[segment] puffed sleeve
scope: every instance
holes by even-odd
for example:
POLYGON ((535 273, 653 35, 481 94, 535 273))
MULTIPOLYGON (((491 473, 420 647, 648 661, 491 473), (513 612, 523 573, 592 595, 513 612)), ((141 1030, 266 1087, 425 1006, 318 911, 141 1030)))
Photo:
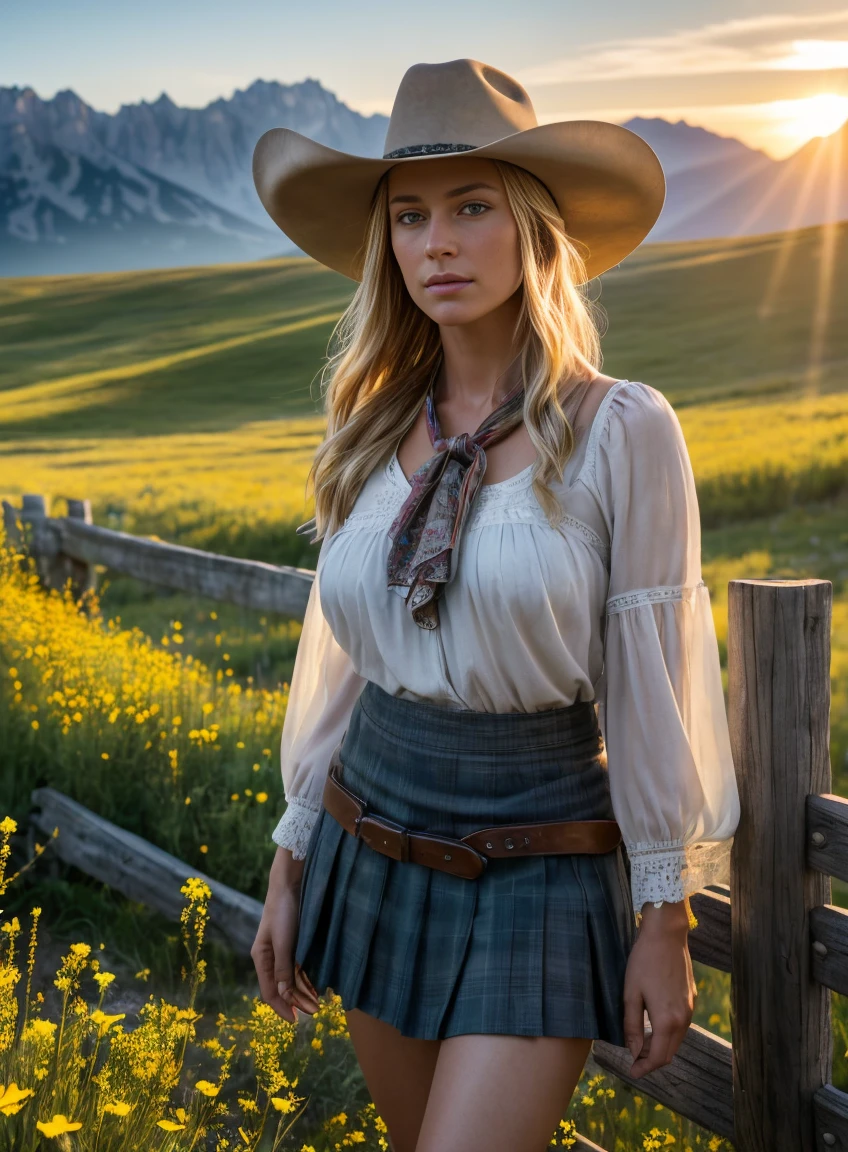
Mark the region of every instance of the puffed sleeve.
POLYGON ((630 859, 633 907, 638 914, 646 901, 678 901, 709 884, 729 884, 730 847, 741 814, 721 679, 719 654, 708 588, 702 579, 700 518, 693 473, 684 436, 675 411, 659 391, 640 382, 627 382, 610 400, 597 450, 595 478, 610 533, 610 580, 605 619, 603 722, 612 803, 630 859))
POLYGON ((320 601, 320 564, 310 591, 294 665, 281 738, 281 769, 287 808, 271 835, 275 844, 292 850, 295 860, 305 857, 311 831, 322 805, 322 795, 332 752, 343 736, 354 705, 366 681, 355 672, 349 657, 336 641, 323 614, 320 601))

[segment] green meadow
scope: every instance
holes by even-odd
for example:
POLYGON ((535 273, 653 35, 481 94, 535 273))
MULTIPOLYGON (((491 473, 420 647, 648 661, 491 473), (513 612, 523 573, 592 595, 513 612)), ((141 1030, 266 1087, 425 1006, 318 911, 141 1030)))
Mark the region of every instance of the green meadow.
MULTIPOLYGON (((22 493, 44 493, 52 514, 63 515, 67 498, 90 498, 94 523, 265 562, 314 567, 317 550, 293 530, 311 515, 304 484, 312 455, 322 435, 321 372, 333 326, 353 291, 352 283, 304 258, 247 264, 98 275, 0 279, 0 495, 19 507, 22 493)), ((693 462, 702 514, 704 576, 710 588, 726 684, 727 583, 739 577, 821 577, 833 582, 831 749, 835 791, 848 795, 848 326, 848 223, 752 238, 643 247, 591 287, 606 314, 603 372, 653 384, 678 411, 693 462)), ((283 806, 278 754, 279 730, 300 629, 298 622, 180 595, 102 570, 99 605, 115 634, 104 636, 19 589, 0 599, 0 737, 7 755, 0 776, 5 813, 24 821, 33 783, 50 783, 260 900, 271 854, 270 832, 283 806), (116 693, 134 677, 133 712, 114 719, 116 693)), ((729 1038, 727 979, 700 968, 697 1023, 729 1038)), ((613 1148, 614 1118, 607 1105, 605 1127, 593 1126, 593 1084, 573 1113, 580 1131, 613 1148)), ((835 996, 834 1081, 848 1088, 848 1016, 835 996)), ((151 939, 149 922, 139 911, 134 941, 131 916, 121 918, 125 946, 139 967, 151 939)), ((90 890, 85 907, 102 940, 110 936, 104 902, 90 890)), ((44 906, 59 924, 67 913, 66 888, 44 906)), ((150 965, 164 982, 174 957, 161 947, 150 965)), ((710 1145, 672 1125, 680 1148, 710 1145)), ((644 1102, 629 1095, 631 1117, 644 1102)), ((848 904, 836 883, 834 901, 848 904)))
MULTIPOLYGON (((111 274, 0 280, 0 494, 18 505, 22 492, 44 493, 55 515, 64 512, 64 497, 90 498, 96 523, 238 556, 313 567, 317 550, 293 531, 310 513, 305 484, 311 456, 322 434, 321 373, 332 328, 352 292, 353 283, 304 257, 248 264, 111 274)), ((704 534, 704 566, 723 643, 727 580, 736 576, 822 576, 834 582, 834 768, 842 772, 848 747, 845 688, 848 445, 848 328, 842 322, 848 303, 847 225, 743 239, 645 246, 591 286, 606 315, 603 371, 654 385, 675 405, 687 438, 697 481, 704 534)), ((103 606, 153 634, 166 618, 183 620, 189 650, 217 662, 208 615, 213 611, 233 668, 269 687, 289 677, 298 633, 291 623, 174 595, 104 572, 103 606)))

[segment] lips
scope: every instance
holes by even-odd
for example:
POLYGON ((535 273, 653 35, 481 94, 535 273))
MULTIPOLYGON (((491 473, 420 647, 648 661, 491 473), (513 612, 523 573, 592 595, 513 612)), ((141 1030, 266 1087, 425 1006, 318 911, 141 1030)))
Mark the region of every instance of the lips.
POLYGON ((450 276, 446 277, 431 277, 425 284, 425 288, 429 293, 438 295, 454 293, 466 287, 473 282, 470 280, 450 276))
POLYGON ((430 276, 425 282, 425 286, 429 287, 435 284, 457 282, 468 282, 468 278, 453 274, 446 273, 444 274, 435 274, 430 276))

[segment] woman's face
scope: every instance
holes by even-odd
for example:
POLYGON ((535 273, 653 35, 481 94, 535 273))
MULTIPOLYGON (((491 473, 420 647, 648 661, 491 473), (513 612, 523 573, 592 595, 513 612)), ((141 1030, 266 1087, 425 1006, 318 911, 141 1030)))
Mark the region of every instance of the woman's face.
POLYGON ((437 157, 394 166, 388 173, 389 216, 392 247, 410 296, 423 312, 440 325, 456 325, 470 323, 498 308, 518 290, 523 279, 517 226, 507 200, 501 176, 495 164, 486 158, 437 157), (460 278, 456 283, 431 287, 427 281, 442 274, 460 278))

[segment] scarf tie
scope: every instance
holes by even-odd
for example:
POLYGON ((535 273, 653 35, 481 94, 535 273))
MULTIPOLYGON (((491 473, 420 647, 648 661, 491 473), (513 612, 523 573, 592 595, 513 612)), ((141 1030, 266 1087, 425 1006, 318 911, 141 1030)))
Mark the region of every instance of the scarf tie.
POLYGON ((408 609, 419 628, 435 629, 439 623, 437 599, 454 574, 453 555, 459 545, 463 527, 481 486, 486 467, 485 448, 503 438, 523 420, 524 384, 523 378, 472 434, 465 433, 454 437, 443 437, 435 409, 432 381, 425 400, 428 434, 436 453, 416 470, 410 479, 411 490, 387 532, 392 542, 387 563, 388 588, 405 597, 408 609))

